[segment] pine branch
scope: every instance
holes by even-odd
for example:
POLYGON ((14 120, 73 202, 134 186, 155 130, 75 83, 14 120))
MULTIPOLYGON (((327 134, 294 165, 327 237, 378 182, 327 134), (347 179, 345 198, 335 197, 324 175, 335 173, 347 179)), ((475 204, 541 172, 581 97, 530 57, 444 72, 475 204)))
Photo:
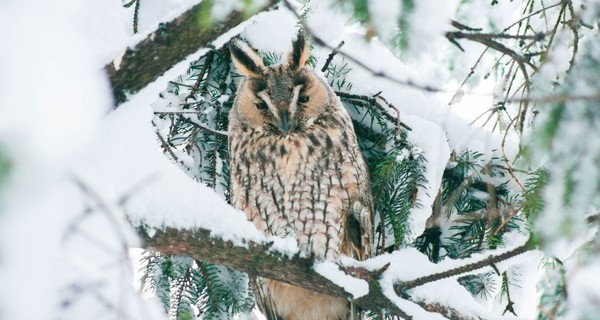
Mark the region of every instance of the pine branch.
MULTIPOLYGON (((113 88, 113 96, 117 105, 126 101, 128 95, 135 94, 176 64, 203 47, 210 47, 212 41, 239 24, 248 19, 248 16, 241 12, 233 12, 221 22, 209 28, 203 27, 199 22, 201 13, 211 9, 212 1, 203 1, 174 20, 164 24, 157 30, 149 35, 133 48, 128 48, 122 58, 109 64, 105 68, 113 88)), ((270 0, 256 12, 265 11, 274 4, 277 0, 270 0)))
MULTIPOLYGON (((138 229, 141 236, 144 241, 144 247, 169 255, 189 256, 200 261, 205 261, 218 264, 251 274, 292 284, 297 286, 333 296, 351 299, 351 295, 344 290, 313 270, 313 260, 309 258, 303 258, 296 256, 290 257, 272 250, 272 244, 265 244, 247 243, 245 247, 235 245, 231 242, 210 235, 210 231, 201 229, 196 231, 168 228, 163 231, 155 231, 151 237, 142 229, 138 229)), ((398 309, 383 294, 380 290, 376 290, 373 286, 378 281, 374 281, 371 285, 371 293, 367 296, 356 299, 357 306, 373 310, 386 309, 391 310, 398 309)), ((402 315, 401 310, 395 310, 394 314, 402 315)))
POLYGON ((472 263, 438 273, 426 276, 409 281, 399 283, 394 286, 395 292, 403 292, 409 289, 446 278, 455 276, 469 272, 504 261, 530 250, 529 247, 529 243, 525 243, 525 244, 502 254, 494 256, 489 256, 488 258, 472 263))
MULTIPOLYGON (((343 289, 326 278, 315 272, 313 268, 314 260, 297 256, 290 257, 275 250, 272 243, 262 244, 248 242, 243 245, 236 245, 232 242, 224 240, 217 236, 211 236, 211 231, 202 229, 192 230, 180 230, 172 228, 167 228, 149 233, 141 227, 137 230, 143 240, 145 248, 155 250, 166 255, 173 255, 186 256, 202 261, 219 264, 229 268, 266 278, 280 281, 327 295, 352 299, 352 296, 343 289)), ((354 300, 355 305, 364 310, 378 311, 383 310, 406 319, 412 319, 390 301, 382 291, 378 279, 381 272, 372 272, 364 269, 352 267, 345 271, 351 275, 366 280, 369 284, 369 291, 367 295, 354 300)), ((444 278, 472 271, 513 257, 527 250, 526 245, 497 256, 491 256, 487 259, 457 268, 395 285, 395 290, 398 295, 402 294, 405 290, 444 278)), ((437 305, 428 312, 447 312, 451 310, 451 319, 472 319, 472 317, 462 315, 448 307, 437 305)), ((424 306, 432 306, 417 301, 415 302, 424 306)))

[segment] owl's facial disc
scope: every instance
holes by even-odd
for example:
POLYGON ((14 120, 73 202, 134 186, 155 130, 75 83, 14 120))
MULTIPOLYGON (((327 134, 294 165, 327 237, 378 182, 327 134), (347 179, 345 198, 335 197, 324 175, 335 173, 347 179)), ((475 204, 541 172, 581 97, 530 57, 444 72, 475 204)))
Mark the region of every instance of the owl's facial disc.
MULTIPOLYGON (((291 91, 286 94, 282 94, 281 91, 265 90, 261 91, 256 94, 266 105, 272 117, 271 118, 270 124, 278 130, 281 134, 286 135, 292 133, 297 129, 300 118, 300 114, 298 106, 298 98, 303 85, 294 86, 291 91), (283 95, 286 98, 282 99, 283 95)), ((287 88, 285 89, 289 90, 291 89, 287 88)))

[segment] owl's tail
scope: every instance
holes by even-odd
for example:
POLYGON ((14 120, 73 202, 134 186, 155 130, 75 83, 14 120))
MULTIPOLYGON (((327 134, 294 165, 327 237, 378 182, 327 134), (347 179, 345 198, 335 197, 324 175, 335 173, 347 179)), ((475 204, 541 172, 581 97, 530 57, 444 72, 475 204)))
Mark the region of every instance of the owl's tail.
POLYGON ((286 284, 278 281, 263 279, 258 278, 256 282, 255 291, 257 295, 256 299, 258 307, 268 320, 357 320, 361 319, 358 312, 346 299, 320 294, 298 287, 286 284))

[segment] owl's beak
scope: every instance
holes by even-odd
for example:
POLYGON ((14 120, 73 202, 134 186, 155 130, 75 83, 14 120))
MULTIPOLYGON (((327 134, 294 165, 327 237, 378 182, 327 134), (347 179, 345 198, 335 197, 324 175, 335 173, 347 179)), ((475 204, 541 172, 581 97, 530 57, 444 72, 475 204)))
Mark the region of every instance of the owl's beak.
POLYGON ((289 112, 287 109, 282 109, 280 112, 279 116, 280 120, 279 127, 283 132, 283 133, 288 134, 292 128, 292 125, 290 121, 289 112))

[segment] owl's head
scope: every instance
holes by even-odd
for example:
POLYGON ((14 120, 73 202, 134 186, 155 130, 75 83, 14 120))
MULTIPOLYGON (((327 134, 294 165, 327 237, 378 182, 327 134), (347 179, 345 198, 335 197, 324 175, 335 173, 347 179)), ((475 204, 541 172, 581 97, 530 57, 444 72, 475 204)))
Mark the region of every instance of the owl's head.
POLYGON ((231 42, 230 48, 232 59, 239 73, 246 77, 240 84, 231 117, 239 124, 253 129, 280 135, 286 135, 303 130, 308 126, 324 112, 331 98, 331 89, 314 72, 305 66, 307 60, 309 56, 309 49, 304 37, 299 34, 292 44, 292 49, 283 63, 269 67, 265 66, 260 56, 244 41, 237 39, 231 42))

